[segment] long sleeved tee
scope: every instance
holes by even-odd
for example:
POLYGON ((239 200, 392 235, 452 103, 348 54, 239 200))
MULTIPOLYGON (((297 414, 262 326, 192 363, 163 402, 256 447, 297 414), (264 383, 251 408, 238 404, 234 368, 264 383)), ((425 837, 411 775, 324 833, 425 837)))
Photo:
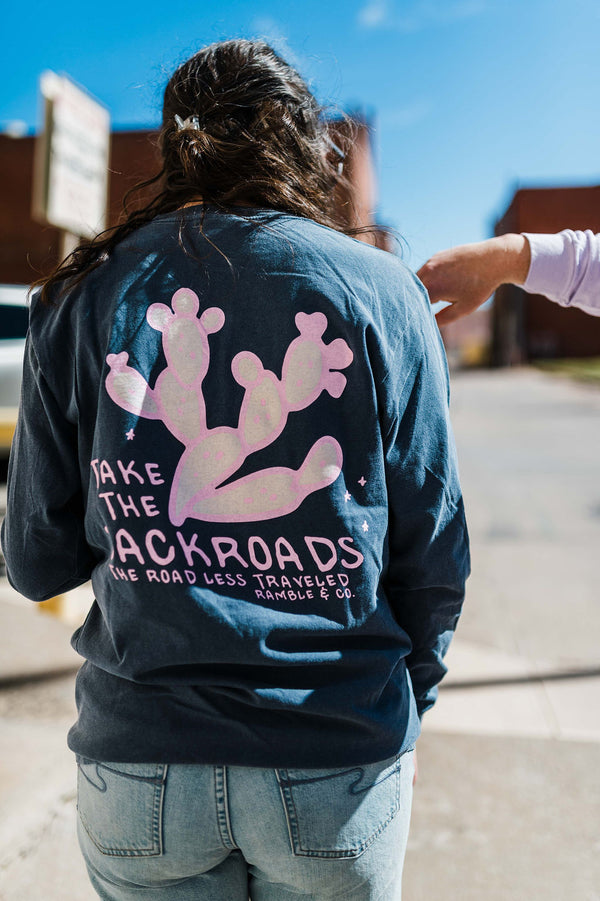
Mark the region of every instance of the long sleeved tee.
POLYGON ((540 294, 564 306, 576 307, 591 315, 600 316, 600 235, 594 234, 591 230, 575 231, 567 229, 557 234, 535 234, 525 233, 531 248, 531 262, 526 282, 522 287, 529 293, 540 294))
POLYGON ((270 210, 248 209, 237 215, 199 206, 159 217, 121 242, 113 253, 50 308, 32 300, 19 417, 11 458, 2 542, 11 584, 32 600, 42 600, 91 579, 96 600, 72 644, 85 659, 77 680, 78 720, 69 733, 69 747, 90 759, 282 766, 356 765, 384 758, 414 745, 422 713, 432 705, 445 668, 443 658, 460 612, 469 565, 468 543, 448 409, 448 378, 444 352, 426 294, 415 276, 396 258, 310 221, 270 210))

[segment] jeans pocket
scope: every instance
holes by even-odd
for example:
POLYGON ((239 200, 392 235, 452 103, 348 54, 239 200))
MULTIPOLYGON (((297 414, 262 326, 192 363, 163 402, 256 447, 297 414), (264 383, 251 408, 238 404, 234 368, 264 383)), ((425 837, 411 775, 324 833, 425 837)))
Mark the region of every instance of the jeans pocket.
POLYGON ((381 762, 342 769, 278 769, 276 773, 284 806, 292 849, 295 856, 334 858, 355 858, 361 855, 393 819, 400 806, 400 779, 401 757, 398 755, 381 762))
POLYGON ((81 823, 91 840, 102 854, 122 857, 137 857, 160 856, 162 852, 162 816, 165 784, 168 764, 105 763, 77 757, 78 773, 77 789, 78 793, 77 805, 81 823))

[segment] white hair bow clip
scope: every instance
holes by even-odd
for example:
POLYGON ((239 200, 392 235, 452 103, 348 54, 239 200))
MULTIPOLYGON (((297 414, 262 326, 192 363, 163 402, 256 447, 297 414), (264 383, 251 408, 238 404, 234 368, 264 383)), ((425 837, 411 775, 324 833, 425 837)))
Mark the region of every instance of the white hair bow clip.
POLYGON ((338 157, 337 174, 340 175, 342 174, 345 158, 346 160, 346 155, 342 149, 335 143, 327 133, 324 133, 324 139, 325 143, 335 152, 338 157))
POLYGON ((184 121, 180 116, 175 114, 174 118, 179 132, 187 128, 192 128, 196 130, 200 130, 200 125, 198 116, 194 115, 188 116, 184 121))

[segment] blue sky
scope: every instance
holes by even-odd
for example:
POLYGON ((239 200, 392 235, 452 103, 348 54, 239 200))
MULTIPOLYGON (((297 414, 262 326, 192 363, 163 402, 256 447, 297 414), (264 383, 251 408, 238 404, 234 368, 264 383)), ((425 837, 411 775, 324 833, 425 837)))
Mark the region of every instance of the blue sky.
POLYGON ((230 37, 264 37, 301 70, 322 102, 372 113, 378 172, 380 221, 395 227, 408 243, 407 260, 416 267, 433 252, 448 245, 485 238, 517 186, 600 184, 600 0, 318 0, 291 3, 286 0, 224 0, 220 3, 109 1, 92 7, 70 2, 38 2, 22 7, 12 4, 2 17, 7 37, 0 60, 0 123, 22 119, 32 128, 38 119, 37 81, 44 68, 68 73, 110 107, 114 127, 152 125, 158 123, 162 89, 173 67, 204 44, 230 37))

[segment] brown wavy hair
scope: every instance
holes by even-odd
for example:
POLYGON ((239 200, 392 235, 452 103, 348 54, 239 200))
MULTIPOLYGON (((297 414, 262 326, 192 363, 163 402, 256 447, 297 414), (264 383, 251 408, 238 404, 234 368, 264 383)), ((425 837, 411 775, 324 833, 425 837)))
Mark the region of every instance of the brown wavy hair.
POLYGON ((353 139, 351 120, 347 116, 342 129, 336 130, 336 144, 331 141, 324 112, 302 77, 264 41, 237 39, 210 44, 179 66, 166 85, 158 143, 162 165, 155 176, 134 186, 124 197, 122 221, 89 240, 84 240, 47 276, 33 283, 41 288, 41 301, 51 304, 55 289, 75 284, 104 261, 119 242, 158 215, 168 213, 198 199, 225 209, 243 206, 262 206, 304 217, 351 235, 366 230, 357 227, 351 207, 351 191, 339 164, 353 139), (147 201, 130 209, 128 204, 136 193, 147 201), (147 202, 148 190, 153 188, 154 196, 147 202))

